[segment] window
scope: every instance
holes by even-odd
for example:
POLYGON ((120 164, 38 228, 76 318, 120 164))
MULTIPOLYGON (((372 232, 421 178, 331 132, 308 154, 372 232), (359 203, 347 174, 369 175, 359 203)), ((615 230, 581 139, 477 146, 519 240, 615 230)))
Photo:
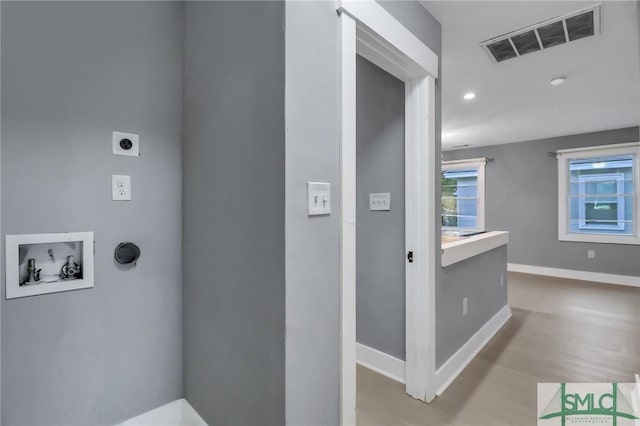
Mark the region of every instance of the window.
POLYGON ((628 244, 640 244, 640 223, 638 215, 640 211, 638 192, 640 184, 639 171, 640 143, 629 143, 558 151, 559 191, 559 240, 628 244))
POLYGON ((443 229, 458 229, 484 231, 484 188, 486 159, 476 159, 442 162, 441 211, 441 221, 443 229))

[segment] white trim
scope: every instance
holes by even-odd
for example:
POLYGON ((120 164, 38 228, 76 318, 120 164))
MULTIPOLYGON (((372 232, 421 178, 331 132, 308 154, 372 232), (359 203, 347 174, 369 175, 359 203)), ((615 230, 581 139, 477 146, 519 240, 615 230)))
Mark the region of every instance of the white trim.
MULTIPOLYGON (((630 397, 633 410, 637 413, 640 409, 640 377, 639 373, 634 375, 635 383, 630 393, 631 399, 630 397)), ((640 422, 636 420, 635 424, 636 426, 640 424, 640 422)))
POLYGON ((618 235, 596 234, 590 234, 566 233, 568 234, 558 236, 558 241, 579 242, 598 243, 609 244, 640 245, 640 238, 633 235, 618 235))
MULTIPOLYGON (((625 149, 631 147, 640 147, 640 142, 631 142, 627 143, 615 144, 584 147, 558 150, 556 152, 557 155, 563 155, 568 153, 589 152, 586 156, 587 158, 592 156, 591 152, 600 150, 607 151, 618 148, 625 149)), ((575 159, 576 157, 571 156, 575 159)))
POLYGON ((415 191, 406 202, 415 221, 405 224, 407 229, 415 222, 413 250, 415 262, 407 266, 406 290, 407 296, 407 372, 412 372, 406 387, 407 393, 418 399, 429 401, 435 396, 435 283, 436 218, 434 208, 436 187, 435 138, 435 77, 438 71, 438 57, 424 44, 375 1, 353 2, 338 2, 338 10, 341 20, 341 121, 341 218, 340 255, 341 267, 341 362, 340 366, 341 400, 341 425, 355 424, 355 194, 355 89, 356 85, 355 58, 356 52, 405 82, 405 123, 409 125, 405 130, 405 146, 410 148, 412 166, 405 173, 405 177, 415 191))
MULTIPOLYGON (((485 199, 486 173, 485 171, 487 159, 485 158, 475 158, 473 159, 469 159, 446 161, 441 161, 441 170, 443 171, 470 168, 477 168, 478 172, 477 183, 477 227, 471 229, 479 231, 485 231, 485 199)), ((466 229, 459 227, 447 227, 443 226, 442 229, 448 229, 452 230, 459 229, 466 229)))
POLYGON ((507 271, 545 276, 594 282, 635 287, 640 287, 640 276, 634 276, 613 274, 593 272, 546 267, 520 264, 507 263, 507 271))
POLYGON ((7 300, 16 298, 90 288, 94 287, 94 232, 70 232, 68 233, 28 234, 6 235, 5 252, 6 257, 5 270, 6 275, 5 288, 5 296, 7 300), (77 242, 82 241, 82 279, 66 281, 45 282, 21 286, 19 282, 20 272, 19 245, 69 242, 77 242))
POLYGON ((405 384, 405 361, 402 360, 380 351, 362 344, 358 343, 356 345, 357 363, 367 368, 392 379, 393 380, 405 384))
POLYGON ((341 426, 356 425, 356 420, 356 270, 356 231, 355 227, 356 217, 356 126, 356 87, 353 83, 356 79, 356 24, 349 16, 343 15, 340 24, 342 44, 340 77, 341 83, 341 133, 340 156, 340 236, 340 258, 341 326, 340 395, 341 426))
POLYGON ((357 22, 358 42, 358 53, 370 60, 369 56, 373 54, 373 62, 390 73, 405 81, 425 74, 429 74, 436 78, 438 77, 438 56, 403 25, 398 21, 381 6, 374 1, 355 1, 343 0, 338 2, 338 11, 347 14, 357 22))
POLYGON ((182 398, 168 403, 127 420, 116 426, 207 426, 207 424, 193 408, 186 399, 182 398))
POLYGON ((435 370, 435 233, 432 227, 436 220, 431 206, 435 205, 435 143, 425 143, 425 141, 435 141, 435 117, 428 112, 435 110, 434 98, 435 80, 431 77, 405 82, 405 237, 406 251, 414 252, 413 263, 406 262, 406 386, 406 392, 414 398, 429 402, 436 396, 432 378, 435 370))
POLYGON ((436 382, 435 378, 436 364, 436 253, 441 243, 441 233, 436 234, 436 226, 439 216, 433 207, 440 203, 436 198, 436 186, 440 179, 436 179, 436 174, 441 167, 436 161, 436 99, 435 76, 428 76, 429 87, 428 100, 428 120, 424 120, 428 123, 428 136, 425 150, 421 153, 426 159, 427 169, 423 176, 426 181, 424 195, 421 199, 422 205, 422 216, 425 220, 425 229, 427 234, 426 249, 427 263, 424 272, 419 278, 425 283, 427 291, 427 303, 420 312, 427 317, 426 331, 427 335, 427 368, 426 401, 432 401, 436 396, 436 382))
POLYGON ((463 168, 470 167, 475 167, 481 164, 486 164, 488 158, 484 157, 479 158, 466 159, 454 160, 447 160, 441 162, 442 166, 442 170, 451 169, 463 168))
POLYGON ((503 326, 512 316, 510 306, 506 305, 499 311, 483 326, 455 353, 436 371, 437 395, 440 396, 491 339, 503 326))
MULTIPOLYGON (((1 371, 2 371, 2 347, 1 343, 2 339, 1 337, 2 335, 1 331, 2 329, 1 312, 1 308, 0 310, 0 383, 2 383, 1 377, 2 377, 1 371)), ((0 131, 2 128, 2 110, 1 106, 2 102, 0 100, 0 131)), ((0 55, 0 81, 2 81, 1 74, 2 65, 1 54, 0 55)), ((2 259, 3 254, 2 249, 2 245, 0 242, 0 259, 2 259)), ((0 23, 2 22, 2 14, 1 12, 2 8, 0 3, 0 23)), ((1 402, 0 405, 0 422, 2 418, 2 413, 1 402)), ((2 151, 1 147, 2 145, 2 139, 0 136, 0 154, 2 151)), ((2 99, 1 83, 0 85, 0 99, 2 99)), ((2 204, 0 195, 0 213, 2 210, 1 206, 2 204)), ((0 401, 2 401, 2 393, 0 389, 0 401)), ((0 225, 0 236, 2 234, 2 229, 0 225)), ((1 216, 0 214, 0 224, 2 223, 1 216)), ((2 33, 0 24, 0 34, 2 33)), ((0 155, 0 165, 1 163, 1 153, 0 155)), ((1 175, 1 166, 0 168, 0 177, 1 175)), ((0 188, 1 186, 1 178, 0 180, 0 188)), ((1 288, 0 291, 1 294, 1 288)))
POLYGON ((640 142, 627 143, 570 149, 557 151, 558 173, 558 241, 564 241, 640 245, 640 183, 640 142), (633 155, 633 169, 634 189, 633 212, 634 227, 632 235, 622 235, 595 233, 581 233, 569 232, 570 186, 569 160, 576 159, 595 158, 603 156, 616 156, 618 155, 633 155))
POLYGON ((509 234, 507 231, 493 231, 482 234, 466 237, 458 241, 442 244, 442 256, 441 265, 445 267, 485 252, 504 245, 508 244, 509 234))

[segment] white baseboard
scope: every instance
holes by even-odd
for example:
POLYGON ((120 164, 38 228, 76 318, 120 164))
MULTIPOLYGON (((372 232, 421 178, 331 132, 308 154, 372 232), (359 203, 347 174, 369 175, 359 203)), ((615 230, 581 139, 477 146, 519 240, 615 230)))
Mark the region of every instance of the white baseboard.
POLYGON ((507 304, 497 313, 479 330, 455 353, 437 370, 435 375, 437 394, 439 396, 443 393, 452 382, 473 359, 488 342, 502 327, 512 315, 509 306, 507 304))
POLYGON ((561 278, 571 279, 595 282, 636 287, 640 287, 640 276, 633 276, 612 274, 593 272, 555 268, 518 264, 508 263, 508 271, 561 278))
POLYGON ((116 426, 207 426, 206 423, 184 398, 170 402, 161 406, 121 423, 116 426))
POLYGON ((399 359, 373 348, 357 343, 356 346, 356 359, 357 363, 363 366, 403 384, 405 383, 405 361, 399 359))

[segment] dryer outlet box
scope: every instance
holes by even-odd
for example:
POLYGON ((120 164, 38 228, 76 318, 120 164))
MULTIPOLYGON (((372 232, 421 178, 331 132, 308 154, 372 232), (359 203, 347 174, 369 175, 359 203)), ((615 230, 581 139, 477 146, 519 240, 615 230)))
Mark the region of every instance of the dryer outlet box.
POLYGON ((112 153, 116 155, 138 157, 139 155, 139 135, 137 134, 128 133, 116 131, 113 131, 112 138, 112 153))

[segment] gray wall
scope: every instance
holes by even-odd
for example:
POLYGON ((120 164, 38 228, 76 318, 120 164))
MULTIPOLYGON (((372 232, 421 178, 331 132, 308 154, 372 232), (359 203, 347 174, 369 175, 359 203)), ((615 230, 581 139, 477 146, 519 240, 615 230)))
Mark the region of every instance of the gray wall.
POLYGON ((357 74, 357 202, 356 206, 357 236, 357 286, 356 290, 357 342, 405 360, 405 260, 404 109, 405 92, 404 83, 358 55, 356 68, 357 74), (369 211, 369 193, 391 192, 391 211, 369 211))
POLYGON ((461 347, 501 309, 507 304, 507 246, 502 246, 497 248, 446 267, 442 269, 438 302, 436 306, 436 367, 438 368, 445 362, 461 347), (468 300, 468 316, 462 317, 462 306, 465 296, 468 300), (501 287, 501 274, 503 278, 503 286, 501 287))
MULTIPOLYGON (((441 43, 442 39, 441 35, 442 33, 441 24, 422 6, 417 1, 395 0, 376 0, 379 4, 400 22, 435 53, 440 57, 442 49, 441 43)), ((441 110, 440 106, 441 84, 436 84, 437 88, 436 95, 436 115, 437 133, 436 131, 437 146, 440 147, 440 116, 441 110)), ((440 62, 439 66, 440 68, 438 82, 442 81, 442 63, 440 62)))
POLYGON ((186 7, 186 37, 183 176, 184 288, 183 314, 184 328, 184 379, 185 397, 209 424, 275 425, 284 423, 284 289, 284 154, 284 4, 272 2, 189 2, 186 7))
MULTIPOLYGON (((505 267, 505 261, 494 254, 481 256, 473 261, 481 265, 482 279, 463 263, 444 268, 436 267, 436 359, 437 367, 441 365, 456 351, 506 303, 506 290, 499 288, 499 276, 498 280, 498 289, 494 288, 484 296, 476 296, 479 288, 488 288, 495 283, 495 275, 505 267), (463 319, 461 310, 463 294, 469 294, 470 314, 463 319)), ((441 55, 441 26, 425 9, 416 2, 392 1, 380 1, 381 5, 392 14, 439 56, 441 55)), ((441 106, 442 62, 440 62, 440 77, 436 82, 436 158, 440 159, 441 125, 441 106)), ((436 236, 440 237, 440 203, 434 204, 436 222, 435 227, 436 236)), ((379 346, 390 347, 394 345, 397 356, 398 342, 392 343, 393 338, 388 337, 379 346)), ((437 240, 435 265, 441 265, 440 239, 437 240)), ((440 162, 436 161, 437 167, 436 180, 440 182, 440 162)), ((401 329, 397 318, 395 328, 404 330, 404 321, 401 329)), ((440 198, 438 185, 436 193, 436 200, 440 198)))
MULTIPOLYGON (((441 24, 417 2, 409 1, 378 1, 382 6, 405 26, 434 52, 440 57, 442 51, 441 24)), ((443 277, 442 269, 437 266, 436 273, 436 327, 442 327, 442 322, 439 318, 440 309, 446 310, 455 308, 445 296, 447 291, 443 277)), ((435 122, 436 126, 435 133, 436 139, 435 158, 440 158, 441 146, 441 90, 443 77, 442 72, 442 61, 439 65, 439 77, 436 81, 436 99, 435 122)), ((434 228, 436 235, 440 236, 440 207, 438 202, 434 207, 436 221, 434 228)), ((400 357, 398 342, 393 342, 388 337, 381 346, 389 347, 394 344, 396 356, 400 357)), ((440 239, 436 238, 437 244, 435 255, 435 265, 440 265, 441 261, 440 246, 440 239)), ((405 326, 404 317, 401 325, 395 314, 394 329, 402 330, 404 343, 404 332, 405 326)), ((440 162, 436 161, 436 178, 438 183, 440 178, 440 162)), ((404 174, 404 167, 401 169, 393 172, 396 176, 400 173, 404 174)), ((436 188, 436 199, 439 199, 439 184, 436 188)), ((447 344, 437 340, 436 345, 447 344)), ((404 316, 404 303, 402 309, 402 315, 404 316)), ((394 340, 399 339, 395 335, 394 340)), ((394 203, 392 196, 392 204, 394 203)))
POLYGON ((495 158, 486 165, 486 229, 491 230, 510 230, 509 259, 511 263, 624 275, 640 276, 640 247, 633 245, 604 244, 558 241, 557 158, 547 156, 548 152, 561 149, 639 141, 639 129, 635 127, 609 131, 484 147, 445 152, 445 160, 484 157, 495 158), (587 252, 590 248, 596 251, 596 259, 587 259, 587 252))
POLYGON ((335 2, 286 2, 286 181, 286 423, 292 425, 339 425, 340 320, 339 264, 339 112, 339 19, 335 11, 335 2), (331 216, 307 217, 307 181, 330 182, 332 195, 331 216))
POLYGON ((2 301, 2 425, 83 425, 112 424, 182 397, 181 340, 181 91, 183 28, 182 5, 170 2, 2 2, 2 234, 11 234, 93 230, 95 234, 95 288, 2 301), (140 133, 142 156, 135 159, 111 155, 111 130, 140 133), (119 241, 135 241, 143 251, 137 267, 126 270, 115 266, 112 252, 119 241), (111 202, 111 174, 131 174, 133 202, 111 202))

